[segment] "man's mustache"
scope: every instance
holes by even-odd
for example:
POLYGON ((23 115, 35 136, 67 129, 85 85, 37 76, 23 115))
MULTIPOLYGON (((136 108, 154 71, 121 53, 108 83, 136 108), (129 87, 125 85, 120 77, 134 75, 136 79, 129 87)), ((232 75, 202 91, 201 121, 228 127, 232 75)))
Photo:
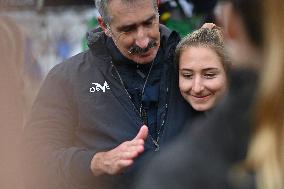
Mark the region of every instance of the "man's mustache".
POLYGON ((157 46, 158 44, 155 40, 151 40, 146 48, 142 48, 136 45, 131 46, 128 51, 128 53, 134 55, 138 55, 143 54, 147 52, 152 48, 157 46))

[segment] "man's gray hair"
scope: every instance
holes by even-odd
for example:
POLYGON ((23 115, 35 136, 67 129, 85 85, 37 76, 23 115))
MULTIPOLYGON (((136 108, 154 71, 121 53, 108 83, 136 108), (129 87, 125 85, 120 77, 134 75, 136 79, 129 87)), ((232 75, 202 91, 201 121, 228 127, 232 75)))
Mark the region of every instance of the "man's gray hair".
MULTIPOLYGON (((106 24, 109 24, 111 20, 111 16, 108 12, 108 4, 113 0, 95 0, 95 3, 96 7, 98 10, 101 16, 106 24)), ((152 0, 154 8, 158 13, 158 7, 157 0, 152 0)), ((142 1, 140 0, 122 0, 120 1, 129 3, 137 1, 142 1)))

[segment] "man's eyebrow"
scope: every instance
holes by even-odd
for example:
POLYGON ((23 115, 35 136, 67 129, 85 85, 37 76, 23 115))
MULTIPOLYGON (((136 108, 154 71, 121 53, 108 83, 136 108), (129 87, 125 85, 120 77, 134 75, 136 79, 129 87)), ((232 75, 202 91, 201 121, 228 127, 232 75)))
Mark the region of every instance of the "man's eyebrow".
POLYGON ((145 20, 140 23, 136 23, 125 25, 119 26, 117 29, 117 30, 122 31, 126 28, 134 28, 141 24, 143 24, 143 23, 151 21, 155 19, 156 17, 156 15, 153 15, 151 16, 145 20))
POLYGON ((118 31, 122 31, 127 28, 134 28, 138 25, 136 24, 131 24, 127 25, 123 25, 118 27, 117 29, 118 31))
POLYGON ((141 23, 148 22, 155 19, 156 17, 156 15, 153 15, 141 23))

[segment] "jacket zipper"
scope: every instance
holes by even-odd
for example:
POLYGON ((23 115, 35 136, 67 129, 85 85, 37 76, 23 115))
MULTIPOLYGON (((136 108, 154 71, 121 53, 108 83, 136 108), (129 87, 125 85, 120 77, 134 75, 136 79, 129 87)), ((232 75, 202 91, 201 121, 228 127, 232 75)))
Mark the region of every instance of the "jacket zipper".
MULTIPOLYGON (((131 103, 139 118, 141 123, 143 123, 143 121, 141 117, 140 118, 140 114, 133 102, 131 97, 129 93, 125 87, 125 86, 121 77, 117 69, 114 65, 113 62, 111 62, 112 66, 115 70, 117 75, 118 75, 120 82, 123 87, 123 88, 131 102, 131 103)), ((155 146, 155 151, 159 151, 160 147, 158 141, 159 143, 159 136, 160 132, 158 132, 157 135, 157 140, 154 139, 150 133, 149 135, 152 141, 155 146)), ((164 120, 163 121, 164 123, 164 120)))

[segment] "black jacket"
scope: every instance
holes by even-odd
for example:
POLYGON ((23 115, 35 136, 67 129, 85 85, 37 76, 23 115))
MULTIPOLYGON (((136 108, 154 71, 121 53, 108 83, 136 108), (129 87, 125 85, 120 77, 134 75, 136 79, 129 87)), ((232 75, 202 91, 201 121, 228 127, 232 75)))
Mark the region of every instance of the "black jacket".
MULTIPOLYGON (((127 188, 132 181, 132 177, 137 171, 146 154, 154 152, 155 146, 149 136, 145 143, 145 151, 124 174, 114 176, 94 177, 89 167, 92 158, 96 152, 107 151, 114 148, 123 142, 134 138, 142 125, 142 121, 125 91, 114 69, 111 58, 105 45, 106 35, 102 32, 97 32, 91 38, 90 49, 56 66, 51 70, 43 84, 32 110, 31 117, 25 129, 25 137, 27 157, 26 162, 27 168, 31 173, 27 176, 28 189, 41 189, 46 188, 50 189, 111 188, 127 188)), ((173 64, 173 53, 180 38, 176 32, 171 32, 161 25, 161 47, 165 55, 161 63, 165 64, 161 80, 158 113, 158 121, 163 127, 159 142, 161 148, 181 131, 185 121, 189 117, 193 117, 195 113, 179 94, 176 71, 173 64)))
POLYGON ((189 188, 196 189, 234 189, 238 188, 245 189, 254 188, 253 177, 246 177, 246 180, 242 180, 237 181, 234 172, 233 166, 241 162, 246 156, 247 147, 249 139, 252 122, 251 112, 255 94, 257 81, 257 77, 255 73, 247 70, 239 70, 232 73, 229 93, 225 100, 217 106, 207 119, 199 120, 193 124, 193 130, 190 129, 186 132, 176 141, 172 145, 157 156, 150 162, 148 167, 145 172, 141 173, 143 175, 138 183, 137 189, 185 189, 189 188))

